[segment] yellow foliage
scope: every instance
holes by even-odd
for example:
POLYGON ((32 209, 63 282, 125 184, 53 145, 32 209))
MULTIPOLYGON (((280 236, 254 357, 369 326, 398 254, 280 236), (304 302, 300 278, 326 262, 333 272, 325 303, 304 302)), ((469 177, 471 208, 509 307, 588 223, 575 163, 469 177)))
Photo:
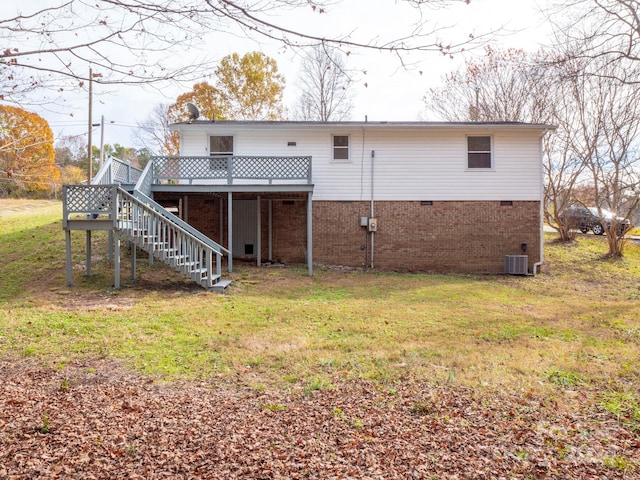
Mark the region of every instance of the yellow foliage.
POLYGON ((236 53, 224 57, 215 72, 219 87, 227 99, 228 103, 228 115, 232 118, 242 120, 275 120, 283 118, 283 110, 282 103, 285 81, 284 77, 278 73, 277 61, 259 52, 254 51, 246 54, 241 57, 236 53))
POLYGON ((86 180, 86 171, 74 165, 65 165, 61 170, 60 182, 64 185, 78 185, 84 183, 86 180))
POLYGON ((7 195, 34 192, 48 192, 55 191, 60 182, 60 170, 55 164, 55 151, 53 145, 53 134, 46 120, 33 112, 29 112, 20 108, 6 105, 0 105, 0 194, 7 195))

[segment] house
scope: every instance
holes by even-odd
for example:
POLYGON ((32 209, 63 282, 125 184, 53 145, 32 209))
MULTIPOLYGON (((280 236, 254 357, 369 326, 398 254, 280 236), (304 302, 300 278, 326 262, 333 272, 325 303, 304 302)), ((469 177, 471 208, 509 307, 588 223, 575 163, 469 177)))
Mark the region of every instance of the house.
POLYGON ((314 264, 420 272, 504 273, 506 257, 520 261, 520 273, 535 273, 542 260, 542 203, 543 195, 542 140, 553 126, 521 123, 366 122, 217 121, 198 120, 170 125, 181 137, 180 157, 154 157, 134 189, 151 198, 223 249, 231 271, 233 260, 243 259, 258 263, 308 264, 310 274, 314 264))
POLYGON ((270 182, 249 177, 231 189, 226 185, 203 185, 187 190, 171 187, 166 191, 154 191, 154 198, 161 203, 182 206, 183 215, 199 230, 214 239, 225 239, 227 193, 233 192, 233 238, 231 244, 233 255, 289 263, 307 262, 307 222, 312 221, 312 263, 393 270, 455 272, 504 272, 504 255, 522 255, 525 243, 529 271, 541 260, 541 202, 543 197, 541 150, 541 140, 549 126, 511 123, 351 122, 324 123, 311 122, 195 121, 171 126, 181 137, 181 156, 202 156, 275 157, 311 158, 311 176, 270 182))

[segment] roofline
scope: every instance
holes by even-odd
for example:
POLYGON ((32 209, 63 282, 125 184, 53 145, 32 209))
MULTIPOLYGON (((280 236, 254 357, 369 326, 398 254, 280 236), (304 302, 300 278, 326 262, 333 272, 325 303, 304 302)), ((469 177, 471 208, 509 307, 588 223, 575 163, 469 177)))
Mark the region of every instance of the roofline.
POLYGON ((440 129, 444 128, 461 129, 503 128, 514 129, 556 130, 556 126, 547 124, 516 122, 445 122, 423 121, 342 121, 331 122, 311 121, 281 121, 227 120, 196 120, 191 122, 179 122, 168 125, 171 130, 180 130, 180 127, 194 128, 214 125, 223 126, 239 126, 269 128, 285 127, 316 128, 320 127, 333 128, 408 128, 431 129, 440 129))

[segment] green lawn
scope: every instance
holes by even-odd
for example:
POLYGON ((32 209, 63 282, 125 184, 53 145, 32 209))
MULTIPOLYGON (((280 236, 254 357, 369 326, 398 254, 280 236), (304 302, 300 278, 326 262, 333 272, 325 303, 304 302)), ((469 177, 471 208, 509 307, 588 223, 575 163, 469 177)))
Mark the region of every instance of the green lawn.
POLYGON ((622 409, 640 417, 640 247, 630 243, 623 260, 605 259, 606 239, 589 234, 568 245, 554 242, 555 234, 547 236, 543 273, 535 277, 449 275, 427 275, 319 270, 309 279, 305 267, 273 268, 237 267, 227 296, 205 292, 162 266, 139 261, 138 281, 117 291, 112 288, 113 270, 106 258, 105 236, 95 235, 93 277, 84 278, 84 234, 74 233, 74 287, 65 288, 64 237, 60 222, 61 204, 52 201, 28 209, 18 202, 0 201, 0 250, 3 260, 0 283, 0 353, 5 356, 35 360, 60 365, 86 357, 111 357, 121 359, 140 371, 168 379, 214 377, 261 387, 324 389, 339 379, 367 379, 389 385, 407 378, 437 382, 454 382, 478 387, 549 391, 560 388, 597 393, 610 411, 622 409))

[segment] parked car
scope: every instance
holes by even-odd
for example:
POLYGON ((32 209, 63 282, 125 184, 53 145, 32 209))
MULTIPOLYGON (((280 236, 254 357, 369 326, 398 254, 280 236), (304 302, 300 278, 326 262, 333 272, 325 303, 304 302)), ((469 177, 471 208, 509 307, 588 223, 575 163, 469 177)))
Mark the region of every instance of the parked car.
MULTIPOLYGON (((571 205, 560 215, 560 219, 564 222, 571 228, 578 228, 582 233, 586 233, 590 230, 597 235, 602 235, 606 232, 602 224, 596 207, 585 207, 581 205, 571 205)), ((613 220, 615 218, 619 234, 623 234, 631 228, 631 224, 629 219, 617 216, 614 213, 601 208, 602 216, 608 230, 610 228, 613 220)))

